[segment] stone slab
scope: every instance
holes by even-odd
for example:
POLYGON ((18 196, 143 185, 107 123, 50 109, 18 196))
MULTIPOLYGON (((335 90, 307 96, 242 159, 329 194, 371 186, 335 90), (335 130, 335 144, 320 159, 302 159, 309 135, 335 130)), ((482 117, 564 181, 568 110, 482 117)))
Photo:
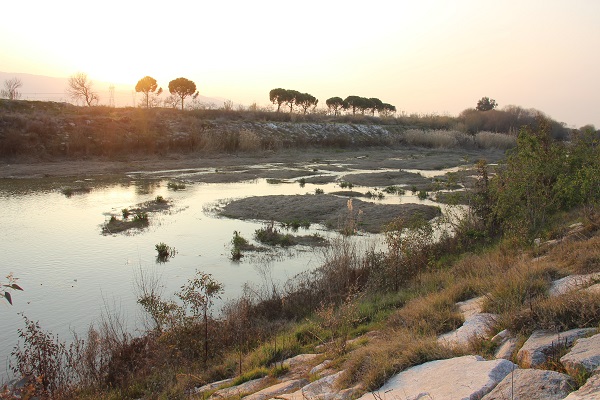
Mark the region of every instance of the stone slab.
POLYGON ((492 391, 484 396, 481 400, 504 400, 508 399, 519 400, 562 400, 570 393, 575 384, 574 380, 568 375, 553 371, 532 369, 516 369, 505 377, 492 391))
POLYGON ((557 354, 561 348, 568 347, 577 339, 591 334, 597 331, 592 328, 580 328, 559 333, 541 330, 533 332, 529 338, 524 344, 517 354, 517 359, 520 366, 524 368, 535 368, 545 363, 552 354, 557 354))
POLYGON ((577 339, 569 352, 560 359, 561 362, 569 374, 576 375, 581 372, 585 371, 588 373, 600 372, 600 334, 597 334, 591 337, 577 339))
POLYGON ((507 360, 495 360, 487 361, 479 356, 464 356, 456 358, 433 361, 410 368, 396 375, 377 391, 363 395, 360 400, 373 400, 377 398, 384 400, 400 399, 405 400, 428 399, 473 399, 480 398, 489 392, 518 366, 507 360))

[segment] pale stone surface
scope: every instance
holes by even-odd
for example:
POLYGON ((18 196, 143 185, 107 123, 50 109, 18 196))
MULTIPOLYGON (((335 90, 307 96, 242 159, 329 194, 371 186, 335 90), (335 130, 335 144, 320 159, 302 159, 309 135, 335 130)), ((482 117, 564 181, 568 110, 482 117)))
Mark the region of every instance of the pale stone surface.
POLYGON ((600 273, 590 273, 592 274, 578 275, 571 275, 553 282, 549 290, 549 295, 553 297, 568 293, 572 291, 584 288, 588 286, 599 279, 600 279, 600 273))
POLYGON ((553 371, 530 369, 516 369, 505 377, 491 392, 484 396, 481 400, 504 400, 508 399, 521 400, 561 400, 568 395, 575 383, 569 375, 563 374, 553 371))
POLYGON ((329 367, 331 363, 331 360, 326 360, 311 369, 309 372, 310 375, 319 375, 329 367))
POLYGON ((302 389, 290 394, 283 394, 276 397, 277 399, 290 400, 349 400, 355 398, 360 391, 360 387, 355 387, 347 389, 339 390, 336 385, 338 379, 343 374, 343 370, 339 372, 323 378, 303 387, 302 389))
POLYGON ((518 362, 522 367, 527 368, 537 367, 546 362, 549 355, 556 353, 561 348, 570 346, 576 339, 595 333, 596 330, 592 328, 580 328, 558 333, 547 331, 535 331, 529 338, 518 352, 517 357, 518 362))
POLYGON ((465 321, 461 327, 451 332, 441 335, 438 339, 438 343, 451 347, 467 345, 475 338, 489 338, 489 333, 490 326, 495 322, 496 315, 487 313, 478 313, 480 314, 475 314, 465 321))
POLYGON ((485 300, 485 296, 481 296, 476 298, 475 298, 461 302, 456 303, 465 320, 469 319, 471 317, 476 314, 482 313, 482 305, 485 300))
POLYGON ((214 390, 221 386, 228 384, 233 381, 233 378, 229 379, 227 379, 215 382, 210 383, 208 384, 194 389, 194 393, 201 394, 199 393, 208 392, 214 390))
POLYGON ((491 340, 493 343, 500 344, 504 343, 506 341, 512 336, 510 332, 506 329, 504 329, 496 334, 491 340))
POLYGON ((600 333, 588 338, 581 338, 576 340, 574 345, 570 351, 560 359, 567 372, 574 375, 584 370, 590 373, 592 373, 600 371, 600 333))
POLYGON ((596 374, 588 379, 587 382, 576 391, 569 394, 564 400, 600 400, 600 374, 596 374))
POLYGON ((257 391, 263 387, 266 383, 269 377, 263 377, 265 378, 254 379, 239 385, 219 390, 213 393, 209 398, 214 400, 217 399, 233 397, 237 397, 253 393, 257 391))
POLYGON ((248 396, 244 397, 244 399, 251 400, 264 400, 272 398, 282 394, 289 393, 293 392, 309 383, 307 379, 298 379, 296 380, 291 380, 282 382, 272 386, 266 388, 248 396))
POLYGON ((316 358, 320 356, 317 354, 301 354, 294 357, 284 360, 282 364, 287 367, 291 369, 293 369, 299 366, 305 365, 311 362, 316 358))
POLYGON ((495 355, 495 359, 502 359, 511 360, 513 356, 516 349, 517 342, 517 338, 509 338, 496 350, 495 355))
POLYGON ((593 294, 600 294, 600 283, 596 283, 598 284, 595 284, 586 288, 585 291, 586 291, 593 294))
POLYGON ((374 393, 368 393, 362 396, 360 400, 373 400, 377 397, 386 400, 400 399, 405 400, 428 399, 473 399, 480 398, 489 392, 518 366, 506 360, 497 360, 487 361, 478 356, 464 356, 451 359, 433 361, 410 368, 394 376, 382 387, 374 393))

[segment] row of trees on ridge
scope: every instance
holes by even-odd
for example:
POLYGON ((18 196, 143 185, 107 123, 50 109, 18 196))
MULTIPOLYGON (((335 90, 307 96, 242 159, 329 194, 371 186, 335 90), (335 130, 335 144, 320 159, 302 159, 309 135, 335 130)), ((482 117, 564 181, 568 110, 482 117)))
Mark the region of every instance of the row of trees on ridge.
MULTIPOLYGON (((326 104, 330 112, 336 116, 343 110, 352 110, 353 116, 358 111, 364 114, 368 112, 374 116, 376 112, 384 116, 389 116, 396 112, 395 106, 383 102, 377 98, 368 98, 352 95, 343 99, 340 97, 333 97, 326 100, 326 104)), ((269 91, 269 98, 272 103, 277 105, 277 112, 279 112, 282 105, 288 106, 291 114, 295 105, 301 108, 306 115, 308 109, 316 107, 318 103, 318 99, 307 93, 302 93, 298 91, 280 88, 276 88, 269 91)))

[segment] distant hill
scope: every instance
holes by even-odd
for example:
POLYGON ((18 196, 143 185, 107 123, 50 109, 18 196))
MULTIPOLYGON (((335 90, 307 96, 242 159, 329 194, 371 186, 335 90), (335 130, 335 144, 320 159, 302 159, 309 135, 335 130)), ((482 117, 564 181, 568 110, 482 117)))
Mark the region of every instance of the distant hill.
MULTIPOLYGON (((0 71, 0 86, 4 86, 4 81, 15 77, 21 79, 23 86, 19 90, 22 95, 21 100, 28 100, 51 101, 62 102, 69 102, 70 100, 66 94, 68 77, 61 78, 23 73, 13 73, 0 71)), ((135 92, 135 82, 130 85, 114 84, 114 100, 115 106, 120 107, 135 106, 141 99, 143 95, 135 92)), ((94 89, 98 92, 100 100, 100 104, 108 105, 110 98, 110 89, 112 83, 92 80, 94 89)), ((200 95, 197 99, 204 104, 212 104, 214 108, 222 107, 226 99, 215 97, 208 97, 200 95)), ((163 86, 164 92, 162 96, 163 98, 169 95, 167 86, 163 86)))

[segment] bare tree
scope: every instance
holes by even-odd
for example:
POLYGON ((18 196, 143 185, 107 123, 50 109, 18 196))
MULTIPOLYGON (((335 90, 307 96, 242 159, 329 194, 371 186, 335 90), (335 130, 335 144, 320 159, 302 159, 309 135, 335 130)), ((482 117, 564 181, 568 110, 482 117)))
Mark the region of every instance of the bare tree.
POLYGON ((21 97, 21 93, 17 90, 24 85, 20 79, 15 77, 11 79, 4 81, 4 89, 0 90, 0 95, 10 100, 17 100, 21 97))
POLYGON ((76 101, 83 101, 90 107, 98 103, 99 99, 98 94, 92 88, 93 85, 91 80, 88 79, 87 74, 79 72, 69 77, 68 82, 67 93, 70 97, 76 101))

